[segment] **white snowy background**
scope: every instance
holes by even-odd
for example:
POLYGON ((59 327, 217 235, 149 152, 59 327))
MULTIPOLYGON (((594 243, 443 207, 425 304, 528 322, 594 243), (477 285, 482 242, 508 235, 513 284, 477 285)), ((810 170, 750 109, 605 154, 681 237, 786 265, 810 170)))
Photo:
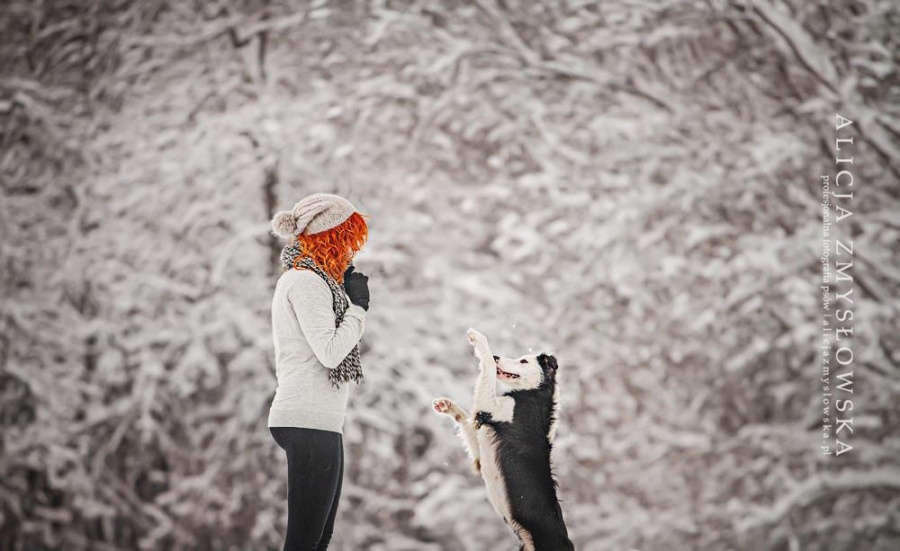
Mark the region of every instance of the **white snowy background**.
POLYGON ((286 463, 265 425, 275 384, 269 311, 281 244, 268 234, 270 217, 313 191, 340 192, 370 216, 371 239, 356 264, 371 277, 372 302, 362 349, 367 381, 353 391, 345 433, 347 466, 334 550, 445 551, 516 549, 515 539, 490 507, 448 420, 430 412, 432 398, 447 395, 468 406, 476 367, 463 331, 473 325, 489 337, 496 353, 554 352, 560 363, 563 414, 553 455, 565 517, 578 550, 900 550, 900 297, 899 6, 890 0, 469 1, 105 0, 7 0, 0 13, 0 550, 280 550, 286 515, 286 463), (819 174, 834 174, 834 113, 854 119, 854 217, 839 230, 855 242, 855 449, 839 458, 820 455, 819 310, 819 174))

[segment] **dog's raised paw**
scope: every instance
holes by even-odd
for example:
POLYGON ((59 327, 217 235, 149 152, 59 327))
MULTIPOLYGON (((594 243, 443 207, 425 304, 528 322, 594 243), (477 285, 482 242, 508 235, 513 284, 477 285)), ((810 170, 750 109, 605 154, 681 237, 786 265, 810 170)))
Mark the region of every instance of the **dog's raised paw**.
POLYGON ((448 413, 452 408, 453 402, 446 398, 439 398, 434 400, 433 401, 433 407, 436 412, 444 414, 448 413))
POLYGON ((486 337, 482 334, 473 328, 469 328, 466 333, 469 341, 471 345, 476 346, 479 342, 483 343, 486 342, 486 337))

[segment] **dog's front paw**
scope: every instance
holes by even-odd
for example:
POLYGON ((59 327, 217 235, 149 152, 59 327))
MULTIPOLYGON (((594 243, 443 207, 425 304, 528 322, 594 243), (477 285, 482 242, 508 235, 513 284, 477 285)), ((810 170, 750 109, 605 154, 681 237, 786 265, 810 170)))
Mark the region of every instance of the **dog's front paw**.
POLYGON ((490 350, 488 345, 487 338, 482 334, 474 329, 470 328, 467 332, 467 336, 471 345, 473 346, 475 356, 480 360, 486 360, 491 358, 490 350))
POLYGON ((433 400, 433 408, 435 412, 443 414, 449 414, 453 408, 454 404, 453 401, 448 398, 440 398, 433 400))
POLYGON ((475 347, 481 344, 487 345, 487 340, 485 336, 473 328, 469 328, 466 333, 470 344, 475 347))

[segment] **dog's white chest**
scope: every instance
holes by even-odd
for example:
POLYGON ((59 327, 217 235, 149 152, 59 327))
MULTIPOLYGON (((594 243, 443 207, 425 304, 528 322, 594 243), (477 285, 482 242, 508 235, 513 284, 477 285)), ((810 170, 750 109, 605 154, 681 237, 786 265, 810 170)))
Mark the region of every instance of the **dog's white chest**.
POLYGON ((511 519, 511 513, 505 480, 500 469, 499 460, 497 452, 496 434, 493 428, 488 426, 483 426, 478 431, 477 435, 481 458, 481 473, 485 483, 489 500, 497 512, 508 524, 511 519))

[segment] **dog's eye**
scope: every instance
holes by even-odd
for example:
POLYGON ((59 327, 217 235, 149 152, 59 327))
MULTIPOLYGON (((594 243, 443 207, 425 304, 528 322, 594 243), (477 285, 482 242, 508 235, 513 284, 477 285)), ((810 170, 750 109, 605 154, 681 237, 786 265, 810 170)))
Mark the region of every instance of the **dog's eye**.
POLYGON ((525 364, 529 362, 525 359, 521 359, 520 362, 520 364, 525 364))

